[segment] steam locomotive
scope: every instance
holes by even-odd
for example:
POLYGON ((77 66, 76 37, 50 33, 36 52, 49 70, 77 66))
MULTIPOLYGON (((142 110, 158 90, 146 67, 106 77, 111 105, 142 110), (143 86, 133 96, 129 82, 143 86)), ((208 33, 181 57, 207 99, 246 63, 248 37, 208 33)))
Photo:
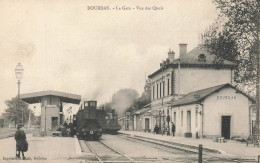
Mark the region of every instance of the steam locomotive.
POLYGON ((110 133, 115 134, 119 129, 120 131, 120 126, 117 121, 117 115, 116 115, 114 110, 110 111, 105 111, 103 107, 100 111, 100 109, 97 109, 97 101, 82 101, 80 105, 79 111, 78 111, 76 115, 73 115, 73 127, 75 130, 75 132, 79 139, 88 139, 97 140, 101 137, 103 132, 106 133, 110 133))
POLYGON ((76 115, 73 116, 73 125, 75 130, 76 128, 76 133, 79 139, 95 139, 95 140, 99 139, 102 135, 102 129, 97 118, 97 112, 96 108, 97 104, 97 101, 82 101, 80 105, 80 107, 76 115))
POLYGON ((112 110, 104 110, 104 106, 102 109, 103 110, 97 110, 98 114, 97 118, 102 128, 103 133, 113 134, 117 134, 117 131, 120 130, 121 126, 118 123, 118 118, 117 114, 116 114, 114 109, 112 110))

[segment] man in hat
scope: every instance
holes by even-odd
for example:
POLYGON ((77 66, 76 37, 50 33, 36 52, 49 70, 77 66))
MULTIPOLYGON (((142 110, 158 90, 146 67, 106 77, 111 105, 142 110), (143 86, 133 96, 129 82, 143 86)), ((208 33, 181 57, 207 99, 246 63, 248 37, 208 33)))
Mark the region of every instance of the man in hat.
POLYGON ((175 125, 172 121, 172 136, 175 136, 175 125))
POLYGON ((26 152, 28 149, 28 144, 26 138, 25 132, 23 130, 23 126, 21 123, 19 126, 18 124, 17 130, 15 134, 16 146, 16 157, 19 158, 20 158, 20 152, 22 152, 22 156, 23 158, 21 159, 25 159, 24 152, 26 152))

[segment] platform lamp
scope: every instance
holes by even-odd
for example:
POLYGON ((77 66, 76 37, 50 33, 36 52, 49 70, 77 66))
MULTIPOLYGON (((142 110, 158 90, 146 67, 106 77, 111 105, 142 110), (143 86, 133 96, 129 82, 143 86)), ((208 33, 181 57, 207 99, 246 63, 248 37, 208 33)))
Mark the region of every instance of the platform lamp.
POLYGON ((44 102, 44 110, 45 108, 44 113, 45 113, 44 120, 44 134, 46 134, 47 136, 46 123, 46 112, 47 108, 46 110, 47 104, 48 104, 46 100, 44 102))
POLYGON ((167 109, 167 117, 166 118, 167 122, 167 126, 168 130, 167 131, 167 135, 170 135, 169 131, 170 132, 169 130, 170 128, 169 123, 170 121, 169 108, 171 108, 170 105, 167 109))
MULTIPOLYGON (((18 63, 16 66, 15 71, 16 79, 18 80, 17 85, 18 83, 18 107, 17 105, 18 109, 17 107, 18 111, 20 107, 20 87, 21 81, 20 81, 22 78, 24 69, 23 68, 21 64, 22 63, 18 63)), ((22 124, 24 124, 23 115, 23 109, 22 112, 22 124)))
POLYGON ((201 114, 201 111, 199 111, 199 106, 197 105, 195 106, 196 114, 201 114))
POLYGON ((163 123, 163 133, 165 130, 165 119, 166 115, 165 117, 165 112, 164 109, 162 113, 163 123))
POLYGON ((161 114, 162 114, 160 109, 159 112, 159 130, 161 133, 161 114))

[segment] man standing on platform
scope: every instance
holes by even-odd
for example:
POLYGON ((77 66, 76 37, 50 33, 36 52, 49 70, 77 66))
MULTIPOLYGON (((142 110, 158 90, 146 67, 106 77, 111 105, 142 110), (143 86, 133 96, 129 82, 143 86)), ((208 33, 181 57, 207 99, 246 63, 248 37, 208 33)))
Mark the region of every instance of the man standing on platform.
POLYGON ((175 125, 172 121, 172 135, 175 136, 175 125))

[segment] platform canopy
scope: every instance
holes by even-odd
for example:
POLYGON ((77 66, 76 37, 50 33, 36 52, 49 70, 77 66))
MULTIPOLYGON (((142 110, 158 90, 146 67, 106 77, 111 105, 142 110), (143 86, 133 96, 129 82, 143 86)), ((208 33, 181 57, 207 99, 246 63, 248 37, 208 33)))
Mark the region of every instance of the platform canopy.
POLYGON ((79 95, 67 93, 61 92, 50 90, 46 91, 44 91, 31 93, 23 94, 20 95, 20 99, 30 104, 39 103, 41 103, 41 98, 45 97, 46 96, 55 96, 59 98, 60 100, 61 101, 66 103, 79 104, 81 100, 81 96, 79 95))

